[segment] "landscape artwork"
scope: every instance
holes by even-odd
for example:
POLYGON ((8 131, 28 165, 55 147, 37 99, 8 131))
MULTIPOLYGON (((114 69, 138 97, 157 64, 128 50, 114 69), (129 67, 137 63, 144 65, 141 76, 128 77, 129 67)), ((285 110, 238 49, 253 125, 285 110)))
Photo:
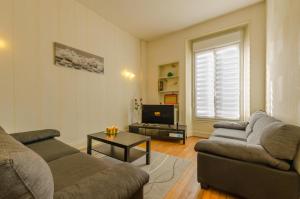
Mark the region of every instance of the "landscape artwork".
POLYGON ((91 54, 71 47, 55 42, 54 43, 54 55, 55 65, 71 68, 79 70, 83 70, 96 73, 103 74, 104 74, 104 58, 102 57, 91 54))

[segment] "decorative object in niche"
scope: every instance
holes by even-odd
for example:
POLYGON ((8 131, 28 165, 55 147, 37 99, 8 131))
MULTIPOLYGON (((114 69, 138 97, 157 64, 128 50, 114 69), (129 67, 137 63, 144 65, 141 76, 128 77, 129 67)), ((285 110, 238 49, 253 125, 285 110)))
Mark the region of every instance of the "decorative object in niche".
POLYGON ((177 94, 166 94, 164 97, 164 104, 173 105, 177 104, 177 94))
POLYGON ((104 74, 104 58, 102 57, 91 54, 71 47, 55 42, 54 43, 54 57, 55 65, 64 66, 64 67, 73 68, 79 70, 85 70, 91 72, 104 74))
POLYGON ((172 77, 174 74, 172 72, 168 72, 167 76, 170 77, 172 77))

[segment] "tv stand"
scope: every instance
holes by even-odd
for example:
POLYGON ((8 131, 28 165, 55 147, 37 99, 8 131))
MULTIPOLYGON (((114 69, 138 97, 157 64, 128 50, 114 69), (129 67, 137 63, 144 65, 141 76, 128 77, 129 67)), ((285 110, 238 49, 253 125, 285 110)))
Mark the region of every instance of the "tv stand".
POLYGON ((148 136, 151 136, 152 138, 170 140, 182 140, 183 144, 185 144, 186 138, 186 125, 179 125, 155 124, 138 123, 134 123, 130 125, 129 126, 129 132, 141 134, 148 136))

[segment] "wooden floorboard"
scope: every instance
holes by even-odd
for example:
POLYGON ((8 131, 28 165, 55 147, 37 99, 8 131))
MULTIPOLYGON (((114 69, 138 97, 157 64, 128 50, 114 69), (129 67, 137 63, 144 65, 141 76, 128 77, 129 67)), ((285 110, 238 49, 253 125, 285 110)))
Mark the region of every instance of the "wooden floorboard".
MULTIPOLYGON (((197 163, 197 155, 194 149, 195 144, 201 139, 197 137, 189 137, 185 145, 183 145, 177 142, 170 142, 164 141, 152 140, 151 146, 151 150, 160 152, 175 156, 186 159, 191 160, 192 162, 182 175, 175 185, 171 189, 166 195, 164 199, 234 199, 234 197, 226 193, 213 189, 201 190, 199 183, 197 181, 197 169, 196 171, 197 163)), ((145 144, 140 146, 145 147, 145 144)))

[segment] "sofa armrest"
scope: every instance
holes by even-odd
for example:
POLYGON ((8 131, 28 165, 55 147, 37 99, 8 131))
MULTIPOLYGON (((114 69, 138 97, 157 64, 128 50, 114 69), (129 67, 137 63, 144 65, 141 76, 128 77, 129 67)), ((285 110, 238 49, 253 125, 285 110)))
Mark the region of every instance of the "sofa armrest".
POLYGON ((149 180, 149 175, 145 172, 131 165, 126 163, 121 163, 123 164, 118 164, 112 167, 96 173, 93 175, 83 179, 69 186, 62 189, 55 193, 54 198, 57 199, 71 198, 76 199, 86 198, 87 199, 93 199, 96 195, 98 199, 115 198, 124 199, 131 198, 137 194, 149 180))
POLYGON ((248 122, 235 122, 225 121, 222 121, 214 123, 213 127, 216 128, 223 128, 230 129, 241 130, 245 130, 248 124, 248 122))
POLYGON ((290 170, 290 164, 282 160, 277 159, 273 157, 267 152, 266 152, 262 146, 258 145, 249 144, 245 142, 236 140, 217 138, 207 140, 203 140, 199 142, 195 145, 195 150, 199 152, 204 152, 222 156, 225 157, 254 163, 258 163, 271 166, 272 167, 283 170, 290 170))
POLYGON ((258 199, 270 198, 273 199, 299 199, 300 193, 300 177, 294 170, 284 171, 263 165, 234 159, 203 152, 198 152, 197 157, 197 174, 198 182, 206 184, 211 187, 225 191, 241 197, 241 198, 258 199))
POLYGON ((13 137, 20 142, 24 144, 29 144, 38 141, 40 141, 60 136, 60 132, 58 130, 50 129, 42 129, 44 130, 40 130, 24 132, 9 134, 13 137))

